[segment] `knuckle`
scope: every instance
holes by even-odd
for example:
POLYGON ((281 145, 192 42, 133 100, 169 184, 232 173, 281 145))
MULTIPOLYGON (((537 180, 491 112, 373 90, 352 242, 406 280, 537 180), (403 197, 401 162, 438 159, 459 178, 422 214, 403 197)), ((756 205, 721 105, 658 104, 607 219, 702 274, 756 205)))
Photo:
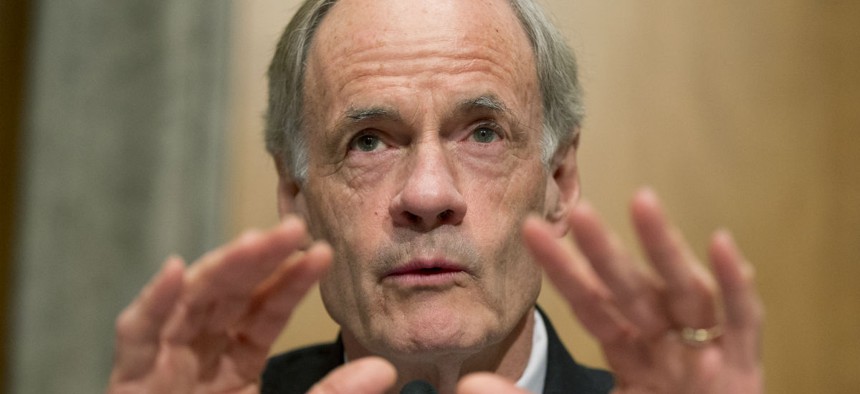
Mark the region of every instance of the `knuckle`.
POLYGON ((594 305, 602 305, 607 304, 614 303, 614 296, 609 292, 602 288, 595 286, 589 286, 583 289, 583 298, 586 303, 594 305))
POLYGON ((683 297, 688 296, 698 297, 704 300, 711 300, 715 298, 718 292, 718 287, 714 278, 701 267, 697 265, 693 269, 689 278, 679 285, 676 291, 683 297))
POLYGON ((713 279, 713 278, 708 275, 696 275, 696 278, 693 283, 693 290, 698 294, 699 294, 706 299, 713 300, 716 296, 718 291, 717 289, 717 285, 713 279))

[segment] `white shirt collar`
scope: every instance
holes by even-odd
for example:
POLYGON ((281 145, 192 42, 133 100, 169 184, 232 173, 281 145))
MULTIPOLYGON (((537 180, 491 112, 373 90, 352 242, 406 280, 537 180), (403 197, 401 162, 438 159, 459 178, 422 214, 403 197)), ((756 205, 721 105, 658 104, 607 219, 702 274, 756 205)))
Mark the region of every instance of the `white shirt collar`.
POLYGON ((520 378, 516 383, 516 386, 535 394, 543 393, 548 361, 548 343, 546 327, 542 316, 535 309, 534 314, 534 326, 533 330, 531 351, 528 362, 524 371, 520 378))

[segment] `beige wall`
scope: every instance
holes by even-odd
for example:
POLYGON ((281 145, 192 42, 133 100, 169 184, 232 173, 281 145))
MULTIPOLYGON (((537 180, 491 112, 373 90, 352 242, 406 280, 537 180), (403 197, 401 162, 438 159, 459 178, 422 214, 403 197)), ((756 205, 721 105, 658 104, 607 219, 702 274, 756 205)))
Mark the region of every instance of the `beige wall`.
MULTIPOLYGON (((860 287, 854 283, 860 276, 860 62, 860 2, 804 0, 731 2, 558 0, 548 3, 580 58, 588 111, 580 157, 585 194, 633 244, 626 218, 626 202, 638 185, 654 185, 699 252, 713 229, 723 226, 732 229, 757 269, 759 287, 768 310, 764 344, 769 393, 856 392, 860 387, 860 374, 855 373, 860 356, 860 287)), ((276 221, 274 170, 262 152, 261 134, 266 63, 279 33, 296 7, 293 1, 258 0, 235 3, 234 67, 229 219, 231 235, 247 227, 272 225, 276 221)), ((316 295, 306 300, 280 341, 277 349, 331 339, 336 333, 316 295)), ((582 334, 553 290, 546 288, 541 300, 577 357, 593 364, 603 363, 594 344, 582 334)))

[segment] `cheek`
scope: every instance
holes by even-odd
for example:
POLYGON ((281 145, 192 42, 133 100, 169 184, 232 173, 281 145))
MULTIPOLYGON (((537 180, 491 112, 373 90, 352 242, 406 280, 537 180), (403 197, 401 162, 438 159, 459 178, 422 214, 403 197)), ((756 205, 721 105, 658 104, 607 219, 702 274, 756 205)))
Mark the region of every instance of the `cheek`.
POLYGON ((367 183, 358 188, 352 186, 340 179, 338 175, 332 175, 310 187, 311 192, 307 196, 311 213, 308 224, 314 237, 328 242, 334 249, 334 264, 327 278, 329 282, 339 281, 341 286, 348 288, 352 286, 351 281, 357 280, 375 253, 375 247, 381 243, 387 232, 385 226, 387 213, 384 195, 386 191, 382 183, 367 183))
POLYGON ((527 160, 509 158, 510 165, 484 169, 470 168, 468 179, 463 184, 469 186, 465 193, 473 219, 485 226, 495 226, 485 229, 490 230, 513 226, 518 227, 527 214, 531 212, 541 212, 546 202, 546 194, 547 178, 540 163, 534 164, 527 160))
POLYGON ((470 225, 475 231, 474 235, 479 244, 489 246, 486 250, 495 252, 498 257, 513 261, 527 260, 526 266, 531 266, 530 257, 521 240, 520 233, 520 226, 527 215, 532 212, 541 212, 545 204, 546 175, 544 174, 542 165, 537 166, 526 164, 514 168, 504 175, 491 177, 475 176, 467 183, 471 186, 466 190, 469 207, 467 217, 471 214, 470 225))
POLYGON ((317 178, 313 183, 308 185, 309 192, 307 197, 310 214, 309 220, 312 232, 315 237, 324 239, 335 245, 339 243, 356 237, 366 236, 370 228, 378 225, 381 213, 383 194, 381 188, 381 182, 366 182, 367 175, 345 174, 341 172, 317 178))
POLYGON ((522 222, 529 213, 542 211, 545 204, 545 193, 547 178, 541 165, 524 164, 502 177, 475 182, 475 187, 470 189, 471 195, 469 208, 476 231, 475 236, 479 245, 488 245, 486 251, 493 261, 498 261, 497 267, 501 285, 512 291, 522 291, 511 287, 514 284, 527 285, 523 288, 539 290, 540 284, 540 270, 533 262, 530 254, 523 243, 520 235, 522 222))
POLYGON ((354 311, 367 309, 366 301, 362 287, 366 282, 367 270, 374 252, 372 247, 380 242, 377 238, 383 235, 379 228, 382 217, 377 206, 370 205, 374 200, 347 187, 343 183, 337 184, 330 183, 318 186, 318 192, 308 196, 312 212, 309 223, 313 237, 326 240, 334 250, 334 260, 330 269, 320 281, 320 290, 324 304, 331 317, 341 325, 348 324, 354 317, 354 311))
POLYGON ((380 231, 371 228, 378 223, 379 215, 374 214, 374 208, 366 204, 372 201, 345 184, 337 174, 322 177, 311 175, 305 190, 309 215, 308 225, 314 238, 327 241, 334 250, 334 259, 330 268, 318 283, 324 306, 330 317, 342 327, 348 327, 352 332, 361 331, 363 317, 358 312, 369 310, 369 304, 362 289, 366 281, 362 280, 370 253, 368 246, 374 243, 370 236, 380 236, 380 231))

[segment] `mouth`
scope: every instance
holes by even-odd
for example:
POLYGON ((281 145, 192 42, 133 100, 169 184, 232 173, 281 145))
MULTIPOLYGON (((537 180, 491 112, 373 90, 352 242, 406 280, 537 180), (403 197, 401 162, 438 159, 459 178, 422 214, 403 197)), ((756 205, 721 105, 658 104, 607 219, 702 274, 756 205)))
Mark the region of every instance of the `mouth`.
POLYGON ((469 275, 469 272, 461 265, 445 260, 414 260, 403 265, 396 267, 383 276, 383 282, 392 282, 397 285, 408 287, 438 287, 456 284, 459 279, 469 275))

